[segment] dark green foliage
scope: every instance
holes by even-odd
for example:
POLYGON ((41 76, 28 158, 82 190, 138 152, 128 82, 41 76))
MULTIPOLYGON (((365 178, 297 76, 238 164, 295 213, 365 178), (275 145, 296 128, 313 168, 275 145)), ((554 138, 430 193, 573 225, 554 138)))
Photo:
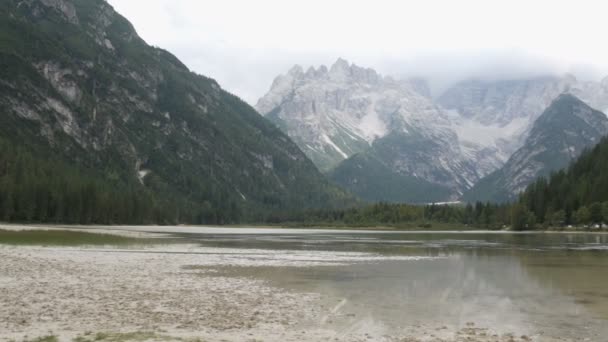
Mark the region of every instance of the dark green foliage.
POLYGON ((522 195, 519 202, 535 215, 538 223, 543 224, 557 225, 576 224, 584 225, 589 224, 598 224, 602 222, 608 222, 608 138, 604 138, 598 145, 582 154, 579 159, 566 169, 552 174, 548 179, 541 178, 529 186, 522 195))
POLYGON ((520 204, 516 203, 511 206, 511 225, 512 229, 518 231, 527 230, 531 230, 535 228, 536 223, 536 219, 533 213, 524 206, 520 204))
POLYGON ((23 340, 26 342, 59 342, 59 339, 54 335, 46 335, 48 336, 44 336, 33 339, 29 341, 27 340, 23 340))
POLYGON ((428 203, 448 198, 451 190, 416 178, 398 174, 387 167, 380 161, 376 158, 369 154, 365 154, 356 155, 343 162, 328 175, 336 184, 348 189, 365 200, 372 201, 400 202, 419 203, 428 203))
POLYGON ((355 203, 353 197, 327 181, 289 138, 240 99, 222 90, 214 80, 192 73, 176 58, 166 51, 149 46, 139 38, 130 23, 118 14, 104 0, 73 0, 64 2, 67 7, 74 6, 75 19, 50 2, 6 0, 0 2, 0 134, 5 144, 24 147, 19 153, 28 155, 28 169, 59 170, 42 175, 30 170, 19 184, 5 185, 7 220, 36 221, 135 223, 197 223, 222 224, 258 220, 273 212, 298 208, 337 207, 355 203), (101 200, 109 203, 111 213, 98 218, 91 208, 98 208, 101 200), (149 171, 143 182, 138 179, 139 170, 149 171), (82 196, 86 193, 95 194, 92 198, 82 196))
MULTIPOLYGON (((396 160, 408 160, 424 162, 422 155, 432 155, 429 149, 439 148, 432 142, 415 134, 403 134, 393 133, 374 142, 373 146, 363 153, 357 154, 344 161, 329 173, 329 177, 337 184, 368 201, 400 202, 421 204, 442 201, 450 197, 452 192, 449 188, 436 184, 431 183, 422 179, 397 172, 390 165, 396 160)), ((436 177, 441 178, 442 174, 436 177)))
POLYGON ((315 210, 276 214, 266 218, 266 223, 278 223, 282 224, 291 223, 310 226, 315 225, 348 226, 368 227, 383 226, 402 228, 427 229, 433 227, 433 224, 441 224, 442 228, 448 225, 460 229, 464 227, 482 229, 502 229, 509 225, 511 220, 509 206, 478 202, 474 205, 429 205, 425 206, 406 204, 393 204, 382 202, 380 203, 347 209, 315 210))
POLYGON ((140 224, 156 222, 161 223, 176 223, 175 214, 170 208, 168 200, 160 201, 148 190, 138 184, 130 184, 106 178, 92 170, 77 169, 49 156, 34 155, 26 149, 0 139, 0 220, 16 222, 55 222, 79 224, 112 224, 117 223, 140 224))
POLYGON ((501 203, 505 203, 513 199, 512 196, 507 189, 506 179, 509 177, 505 175, 505 171, 501 168, 482 178, 470 189, 465 192, 463 196, 463 200, 468 202, 479 201, 488 201, 501 203))
MULTIPOLYGON (((504 166, 482 179, 471 189, 465 193, 463 197, 465 201, 481 201, 504 202, 516 200, 518 195, 514 189, 522 189, 540 177, 547 177, 553 172, 566 168, 585 148, 593 146, 607 133, 608 121, 605 114, 591 108, 574 96, 567 94, 562 94, 552 103, 536 121, 523 147, 514 153, 504 166)), ((539 208, 540 212, 544 213, 547 208, 539 208)))

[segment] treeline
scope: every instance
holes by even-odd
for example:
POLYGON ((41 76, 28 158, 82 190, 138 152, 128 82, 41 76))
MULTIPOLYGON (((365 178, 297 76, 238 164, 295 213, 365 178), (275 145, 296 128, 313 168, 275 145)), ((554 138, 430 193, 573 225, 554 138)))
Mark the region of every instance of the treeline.
POLYGON ((209 203, 196 204, 167 193, 161 198, 138 182, 129 182, 105 175, 100 171, 78 169, 50 154, 44 157, 31 153, 29 149, 12 143, 6 140, 0 139, 0 221, 9 222, 82 224, 174 224, 182 223, 209 224, 230 222, 237 214, 230 208, 220 212, 209 203))
POLYGON ((365 207, 342 210, 327 210, 315 211, 283 217, 274 217, 273 222, 290 221, 301 222, 305 224, 324 223, 335 225, 364 226, 379 225, 399 226, 413 223, 421 227, 427 227, 433 223, 453 223, 473 227, 488 229, 502 229, 508 227, 514 230, 525 230, 572 227, 589 227, 598 225, 604 228, 608 225, 608 137, 604 139, 592 149, 584 152, 579 158, 566 169, 554 173, 548 178, 540 178, 528 187, 515 203, 502 204, 480 203, 461 205, 438 205, 418 206, 381 203, 365 207))
POLYGON ((425 206, 406 204, 381 203, 347 209, 313 210, 303 212, 279 213, 268 217, 267 223, 278 224, 292 223, 305 225, 360 226, 388 226, 399 227, 403 226, 425 228, 429 228, 434 224, 448 224, 489 229, 502 229, 511 224, 511 214, 509 205, 500 205, 480 202, 466 205, 437 205, 433 204, 425 206))
POLYGON ((403 204, 380 203, 368 206, 343 210, 323 210, 277 215, 268 219, 270 223, 293 222, 311 225, 318 224, 357 226, 367 226, 382 225, 397 226, 412 224, 424 228, 435 223, 446 223, 486 229, 501 229, 509 227, 514 230, 526 230, 571 227, 582 227, 601 226, 605 229, 608 224, 608 138, 605 138, 594 148, 585 152, 567 169, 554 173, 548 178, 540 178, 528 187, 515 203, 504 204, 480 203, 461 205, 436 205, 418 206, 403 204))
POLYGON ((571 225, 584 226, 608 223, 608 138, 591 150, 584 152, 580 158, 567 169, 553 174, 548 179, 542 178, 531 184, 515 203, 503 204, 481 203, 457 205, 416 205, 379 203, 344 209, 323 209, 302 211, 244 212, 229 201, 222 201, 224 205, 188 200, 163 190, 162 183, 156 183, 153 175, 146 179, 147 186, 109 177, 100 172, 78 169, 50 155, 41 158, 25 148, 0 139, 0 221, 87 224, 218 224, 241 223, 352 226, 382 226, 430 228, 435 223, 486 229, 503 229, 509 227, 515 230, 557 228, 571 225))
POLYGON ((594 225, 608 222, 608 138, 604 138, 600 143, 590 150, 586 151, 568 168, 552 174, 548 179, 541 178, 529 186, 521 196, 517 204, 512 205, 514 212, 519 220, 516 225, 521 223, 526 216, 529 224, 544 226, 583 225, 594 225))
POLYGON ((405 204, 399 204, 379 203, 357 208, 344 209, 316 210, 292 213, 282 213, 269 216, 264 223, 277 224, 286 224, 310 226, 341 226, 364 227, 386 226, 400 228, 405 227, 427 229, 435 226, 442 227, 449 225, 456 227, 496 230, 509 228, 515 230, 527 230, 557 228, 563 228, 570 225, 585 226, 608 224, 608 202, 595 202, 588 206, 580 206, 577 210, 570 212, 570 218, 565 210, 547 211, 545 216, 536 216, 535 212, 527 207, 524 196, 520 202, 509 204, 495 204, 478 202, 474 204, 444 205, 433 205, 421 206, 405 204))
POLYGON ((71 167, 60 161, 32 155, 28 150, 0 139, 0 220, 11 222, 47 222, 83 224, 142 223, 169 219, 170 215, 154 204, 151 194, 133 185, 118 182, 104 181, 98 177, 84 173, 71 167))

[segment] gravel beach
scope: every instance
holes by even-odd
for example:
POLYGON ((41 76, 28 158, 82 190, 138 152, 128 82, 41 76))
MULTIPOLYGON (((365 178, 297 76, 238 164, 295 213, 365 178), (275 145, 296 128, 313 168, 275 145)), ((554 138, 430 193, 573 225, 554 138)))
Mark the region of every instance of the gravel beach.
POLYGON ((373 321, 347 317, 340 310, 341 304, 329 305, 321 299, 321 294, 296 292, 274 287, 263 280, 244 276, 226 275, 216 269, 234 266, 320 267, 373 259, 378 256, 364 253, 327 253, 299 251, 260 251, 244 249, 207 248, 189 244, 171 244, 129 248, 101 247, 17 247, 0 245, 0 341, 32 341, 45 336, 54 336, 60 341, 182 340, 187 341, 445 341, 556 341, 538 336, 495 335, 489 330, 478 327, 472 322, 463 327, 432 326, 418 325, 388 332, 373 321))

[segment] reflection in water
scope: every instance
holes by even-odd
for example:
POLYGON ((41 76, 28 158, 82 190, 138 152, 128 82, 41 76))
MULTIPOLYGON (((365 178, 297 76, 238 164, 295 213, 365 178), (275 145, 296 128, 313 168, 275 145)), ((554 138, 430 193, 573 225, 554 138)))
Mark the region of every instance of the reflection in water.
POLYGON ((362 321, 373 321, 389 330, 417 324, 464 326, 468 321, 490 327, 497 331, 560 337, 577 340, 601 341, 608 333, 608 234, 526 234, 432 233, 349 233, 235 235, 188 235, 188 239, 196 239, 206 246, 284 250, 350 251, 374 253, 382 255, 441 256, 436 259, 408 260, 381 259, 342 266, 308 267, 304 268, 284 267, 229 268, 222 271, 233 275, 259 277, 275 285, 297 291, 322 293, 329 316, 317 324, 330 323, 347 327, 362 321))

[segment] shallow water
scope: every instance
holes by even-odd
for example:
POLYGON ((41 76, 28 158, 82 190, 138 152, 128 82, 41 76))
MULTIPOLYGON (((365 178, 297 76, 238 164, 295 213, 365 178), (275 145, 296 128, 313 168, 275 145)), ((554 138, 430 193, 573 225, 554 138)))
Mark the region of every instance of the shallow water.
POLYGON ((319 251, 319 265, 303 267, 232 267, 221 270, 223 274, 261 278, 276 286, 294 291, 322 293, 328 314, 323 320, 311 324, 332 324, 346 331, 360 329, 382 329, 388 333, 392 330, 419 325, 438 327, 462 327, 472 321, 478 326, 488 327, 499 333, 511 332, 533 336, 548 336, 573 340, 608 341, 608 234, 519 234, 497 233, 405 233, 316 231, 234 230, 224 233, 214 230, 205 233, 190 232, 176 234, 207 247, 224 247, 234 249, 256 249, 258 259, 260 250, 275 254, 293 251, 319 251), (343 252, 369 253, 370 258, 344 258, 343 252))
POLYGON ((200 255, 201 267, 210 269, 209 276, 251 277, 262 280, 273 286, 294 292, 321 293, 322 317, 312 322, 302 322, 304 327, 327 328, 346 333, 372 333, 376 336, 388 335, 397 336, 410 327, 421 328, 406 336, 416 336, 445 330, 456 331, 473 323, 477 327, 490 328, 492 332, 531 336, 534 341, 608 341, 608 234, 579 233, 430 232, 402 232, 270 229, 175 227, 96 227, 103 229, 161 233, 168 233, 182 241, 199 245, 205 249, 184 250, 178 246, 154 253, 184 253, 200 255))

